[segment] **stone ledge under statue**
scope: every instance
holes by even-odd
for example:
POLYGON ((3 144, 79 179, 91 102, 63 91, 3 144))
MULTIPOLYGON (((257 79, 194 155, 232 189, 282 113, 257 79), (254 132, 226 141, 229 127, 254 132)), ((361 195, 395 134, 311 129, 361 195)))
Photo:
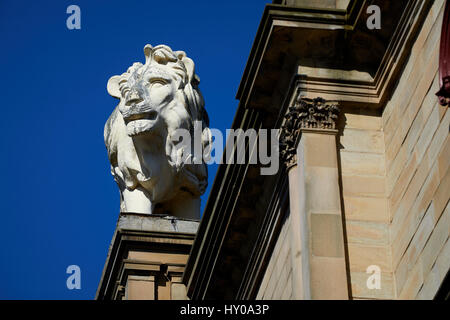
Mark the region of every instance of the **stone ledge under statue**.
POLYGON ((198 221, 167 216, 152 215, 135 213, 121 213, 118 218, 117 225, 110 247, 96 296, 96 300, 187 300, 186 289, 181 280, 191 247, 195 237, 199 223, 198 221))

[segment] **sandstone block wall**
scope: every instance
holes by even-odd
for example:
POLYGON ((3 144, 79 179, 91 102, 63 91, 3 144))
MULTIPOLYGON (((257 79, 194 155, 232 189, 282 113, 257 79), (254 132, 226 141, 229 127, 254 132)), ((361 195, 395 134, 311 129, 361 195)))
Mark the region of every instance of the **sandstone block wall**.
POLYGON ((440 106, 435 94, 438 90, 439 82, 438 76, 439 46, 444 7, 444 1, 436 0, 415 43, 405 69, 394 93, 383 113, 382 120, 386 150, 386 193, 389 205, 389 240, 394 276, 394 298, 407 299, 423 298, 432 300, 450 265, 450 245, 448 241, 450 222, 450 211, 448 201, 450 197, 450 176, 449 172, 450 154, 450 143, 449 136, 450 114, 447 107, 440 106))
POLYGON ((381 118, 375 110, 347 108, 341 118, 341 125, 344 129, 339 139, 338 145, 340 160, 345 227, 347 254, 351 287, 350 298, 369 298, 391 299, 394 295, 392 262, 391 258, 389 240, 389 218, 388 203, 386 195, 385 158, 385 148, 381 118), (367 287, 366 282, 370 275, 366 271, 371 266, 379 266, 381 273, 381 288, 374 290, 367 287))
POLYGON ((292 265, 290 253, 291 240, 290 233, 290 217, 288 212, 287 215, 284 219, 282 227, 271 257, 263 278, 259 291, 257 295, 257 299, 272 300, 270 299, 277 300, 281 299, 284 300, 288 300, 292 298, 292 265))

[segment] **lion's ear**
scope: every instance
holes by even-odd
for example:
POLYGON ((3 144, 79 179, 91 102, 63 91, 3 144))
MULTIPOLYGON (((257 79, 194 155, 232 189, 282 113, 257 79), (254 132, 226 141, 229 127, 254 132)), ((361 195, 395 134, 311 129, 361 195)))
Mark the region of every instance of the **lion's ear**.
POLYGON ((195 75, 195 65, 192 59, 189 58, 185 56, 182 60, 185 66, 187 72, 188 78, 188 80, 191 84, 194 79, 195 75))
POLYGON ((107 90, 110 95, 116 98, 120 99, 121 97, 121 93, 119 87, 119 82, 121 78, 120 76, 112 76, 108 81, 107 86, 107 90))
POLYGON ((203 129, 201 140, 202 139, 201 144, 202 142, 203 152, 203 158, 205 161, 209 161, 211 157, 212 145, 212 135, 211 130, 207 127, 203 129))

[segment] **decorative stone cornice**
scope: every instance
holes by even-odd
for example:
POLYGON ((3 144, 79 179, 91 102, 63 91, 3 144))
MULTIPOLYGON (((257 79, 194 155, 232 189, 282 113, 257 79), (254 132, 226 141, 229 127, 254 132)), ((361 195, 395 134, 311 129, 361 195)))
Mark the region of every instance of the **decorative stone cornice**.
POLYGON ((336 122, 339 115, 340 109, 335 102, 330 102, 320 97, 312 99, 299 96, 296 100, 293 106, 290 106, 285 116, 285 120, 280 137, 280 155, 285 164, 288 169, 296 164, 296 151, 299 138, 301 131, 317 131, 325 133, 337 133, 336 126, 336 122))
POLYGON ((369 30, 365 22, 367 9, 372 1, 360 0, 349 0, 347 10, 340 10, 298 7, 270 4, 266 6, 237 94, 237 98, 244 108, 266 109, 273 112, 278 111, 279 103, 273 101, 286 83, 279 89, 280 80, 294 75, 284 75, 285 70, 294 71, 297 83, 303 90, 324 98, 360 104, 364 108, 382 110, 389 100, 393 90, 411 53, 412 47, 430 9, 435 1, 431 0, 415 0, 407 1, 383 0, 383 30, 369 30), (322 45, 308 45, 310 39, 314 39, 314 43, 339 43, 339 46, 329 46, 326 51, 322 45), (352 57, 348 59, 342 59, 342 52, 351 53, 352 57), (271 77, 266 76, 269 69, 271 77))

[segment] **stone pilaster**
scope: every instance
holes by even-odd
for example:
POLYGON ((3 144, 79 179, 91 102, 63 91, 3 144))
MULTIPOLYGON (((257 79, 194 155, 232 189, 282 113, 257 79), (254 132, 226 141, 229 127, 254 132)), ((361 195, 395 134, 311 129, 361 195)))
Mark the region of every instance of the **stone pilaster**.
POLYGON ((348 288, 344 244, 343 227, 339 187, 336 139, 337 130, 336 123, 339 113, 339 109, 336 104, 328 102, 321 98, 310 99, 300 96, 288 111, 280 140, 281 156, 288 170, 291 224, 291 251, 293 267, 293 299, 348 299, 348 288))
POLYGON ((182 300, 187 299, 186 288, 181 279, 198 226, 198 221, 177 218, 166 216, 130 213, 121 213, 118 220, 117 227, 109 251, 96 297, 97 300, 182 300))

